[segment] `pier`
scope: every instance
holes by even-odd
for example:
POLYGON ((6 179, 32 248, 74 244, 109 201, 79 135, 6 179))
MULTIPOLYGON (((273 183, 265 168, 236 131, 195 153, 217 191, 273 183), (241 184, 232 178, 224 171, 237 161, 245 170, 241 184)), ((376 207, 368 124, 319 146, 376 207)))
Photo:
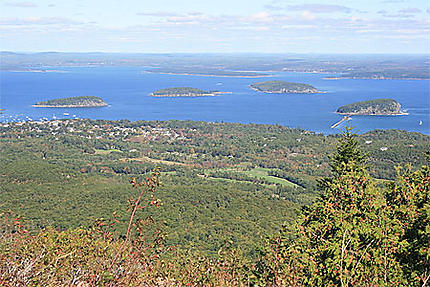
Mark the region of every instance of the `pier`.
POLYGON ((351 117, 347 115, 348 116, 345 116, 339 121, 332 125, 331 128, 335 128, 339 125, 345 121, 351 120, 351 117))

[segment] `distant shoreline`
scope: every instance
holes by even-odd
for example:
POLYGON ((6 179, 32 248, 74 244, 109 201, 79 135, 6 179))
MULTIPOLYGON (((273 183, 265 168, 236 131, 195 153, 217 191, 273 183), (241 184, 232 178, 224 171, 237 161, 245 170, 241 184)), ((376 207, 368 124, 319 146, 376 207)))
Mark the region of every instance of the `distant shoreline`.
POLYGON ((375 113, 371 114, 365 113, 347 113, 333 112, 340 115, 349 116, 395 116, 408 115, 410 114, 406 112, 392 113, 375 113))
POLYGON ((363 77, 325 77, 322 79, 327 80, 332 80, 351 79, 357 79, 376 80, 430 80, 430 78, 393 78, 389 77, 385 78, 381 78, 363 77))
POLYGON ((213 92, 215 93, 199 94, 162 94, 158 95, 151 93, 150 96, 153 97, 212 97, 217 96, 221 94, 228 94, 232 92, 213 92))
POLYGON ((298 91, 281 92, 271 91, 262 91, 256 88, 252 87, 252 85, 249 85, 250 88, 255 91, 264 93, 275 94, 286 94, 290 93, 295 94, 323 94, 328 92, 320 91, 319 90, 315 92, 311 91, 312 92, 298 91))
POLYGON ((215 94, 191 94, 193 95, 187 94, 164 94, 158 95, 150 94, 151 97, 212 97, 217 95, 215 94))
POLYGON ((52 108, 88 108, 99 107, 103 107, 108 106, 108 104, 104 104, 90 105, 40 105, 34 104, 36 105, 32 105, 32 107, 52 108))
POLYGON ((225 77, 244 78, 257 78, 266 77, 270 77, 273 75, 262 75, 258 76, 256 75, 252 76, 228 75, 222 75, 208 74, 190 73, 182 73, 164 72, 145 71, 141 73, 145 73, 159 74, 172 75, 179 75, 198 76, 219 77, 225 77))
POLYGON ((9 72, 20 73, 69 73, 68 71, 58 70, 9 70, 9 72))

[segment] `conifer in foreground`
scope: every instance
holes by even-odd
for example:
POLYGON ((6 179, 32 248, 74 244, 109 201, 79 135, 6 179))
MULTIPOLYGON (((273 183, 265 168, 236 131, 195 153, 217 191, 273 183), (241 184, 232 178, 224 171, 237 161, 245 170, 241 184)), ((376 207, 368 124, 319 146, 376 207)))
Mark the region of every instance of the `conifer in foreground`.
POLYGON ((429 190, 429 168, 425 167, 409 176, 405 174, 386 189, 378 188, 366 170, 365 161, 366 157, 361 151, 355 136, 348 127, 337 147, 337 151, 331 158, 332 176, 320 181, 319 186, 321 194, 319 200, 309 207, 305 207, 293 233, 283 229, 279 236, 273 238, 268 252, 259 263, 258 273, 261 279, 272 286, 427 286, 429 279, 429 204, 428 200, 429 190))

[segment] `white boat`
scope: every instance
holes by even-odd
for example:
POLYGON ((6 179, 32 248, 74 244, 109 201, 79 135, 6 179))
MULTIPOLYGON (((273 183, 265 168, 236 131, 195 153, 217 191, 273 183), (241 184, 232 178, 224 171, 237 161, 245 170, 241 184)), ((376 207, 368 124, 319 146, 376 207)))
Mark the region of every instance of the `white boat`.
POLYGON ((420 120, 419 123, 420 127, 423 123, 422 120, 420 120))

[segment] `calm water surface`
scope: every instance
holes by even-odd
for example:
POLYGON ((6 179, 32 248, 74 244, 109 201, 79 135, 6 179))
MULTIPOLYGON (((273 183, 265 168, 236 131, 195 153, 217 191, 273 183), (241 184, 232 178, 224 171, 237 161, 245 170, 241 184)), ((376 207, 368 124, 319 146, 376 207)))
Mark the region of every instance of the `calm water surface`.
POLYGON ((351 123, 361 132, 377 129, 399 129, 430 134, 430 81, 396 80, 325 80, 326 74, 316 74, 285 72, 279 73, 269 78, 241 78, 171 75, 143 73, 144 68, 128 67, 82 67, 78 68, 61 68, 64 73, 1 72, 0 108, 6 109, 0 117, 0 121, 21 120, 48 118, 89 118, 93 119, 166 120, 172 119, 183 120, 195 120, 219 122, 262 123, 279 124, 291 127, 298 127, 327 134, 339 132, 344 123, 334 130, 329 127, 339 120, 343 117, 333 113, 339 106, 358 101, 380 98, 392 98, 400 102, 409 115, 403 116, 353 116, 351 123), (327 93, 306 95, 298 94, 281 95, 260 93, 250 89, 249 84, 271 79, 308 83, 327 93), (35 108, 30 106, 39 101, 71 96, 100 96, 110 105, 102 108, 35 108), (206 90, 218 90, 232 93, 213 97, 185 98, 155 98, 148 95, 153 91, 163 87, 190 86, 206 90))

